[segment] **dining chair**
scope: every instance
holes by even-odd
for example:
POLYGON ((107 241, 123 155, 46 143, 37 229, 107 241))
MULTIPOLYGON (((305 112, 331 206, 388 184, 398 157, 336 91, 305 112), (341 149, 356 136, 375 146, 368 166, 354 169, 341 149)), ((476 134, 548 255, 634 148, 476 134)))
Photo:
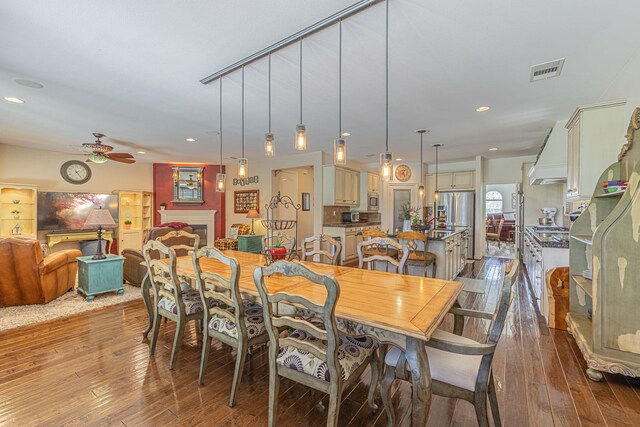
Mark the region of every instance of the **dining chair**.
POLYGON ((498 243, 498 248, 500 248, 501 242, 500 237, 501 233, 504 223, 504 218, 501 218, 498 224, 497 231, 497 233, 493 233, 489 232, 486 233, 487 249, 488 247, 489 241, 497 241, 498 243))
POLYGON ((302 243, 302 260, 308 260, 313 261, 313 259, 317 254, 319 262, 335 265, 339 263, 342 246, 340 242, 332 237, 323 234, 319 234, 304 239, 302 243), (329 247, 327 249, 323 249, 323 244, 329 247))
POLYGON ((362 233, 364 239, 369 239, 379 237, 388 237, 387 233, 383 231, 379 230, 371 229, 372 230, 367 230, 362 233))
POLYGON ((397 237, 398 241, 404 240, 404 244, 409 248, 409 255, 406 263, 405 264, 405 268, 412 265, 417 266, 424 269, 424 276, 427 277, 427 270, 430 265, 432 269, 431 274, 432 279, 436 277, 437 269, 437 258, 435 254, 427 251, 428 247, 428 240, 423 232, 411 231, 398 233, 397 237))
POLYGON ((237 393, 242 376, 246 356, 252 346, 266 343, 269 339, 265 329, 263 310, 260 305, 242 298, 239 287, 240 265, 236 259, 224 255, 221 251, 214 247, 204 247, 194 252, 192 256, 197 288, 202 302, 202 307, 210 307, 204 313, 203 345, 201 359, 199 377, 199 384, 203 386, 212 337, 232 347, 237 349, 235 368, 228 407, 235 406, 237 393), (221 264, 230 268, 230 275, 224 275, 208 271, 202 264, 203 259, 215 260, 221 264))
POLYGON ((204 311, 199 292, 190 288, 187 284, 180 281, 176 271, 177 259, 175 250, 156 240, 150 240, 143 246, 143 253, 148 271, 148 276, 152 285, 156 304, 153 319, 152 338, 150 348, 150 355, 154 355, 159 332, 161 318, 169 319, 176 322, 176 328, 170 362, 170 369, 174 368, 184 332, 185 325, 188 321, 195 320, 199 322, 204 318, 204 311), (160 259, 153 259, 151 252, 160 253, 160 259), (168 258, 168 263, 163 260, 168 258))
MULTIPOLYGON (((450 311, 457 314, 491 321, 485 344, 451 333, 437 329, 430 340, 425 343, 432 379, 432 390, 435 395, 466 400, 474 405, 479 427, 488 427, 487 396, 490 405, 495 427, 500 427, 501 423, 494 379, 492 374, 491 367, 494 354, 505 324, 507 314, 515 294, 514 289, 519 269, 518 261, 514 260, 503 281, 496 309, 493 313, 455 308, 450 311)), ((381 392, 389 427, 395 423, 391 402, 390 389, 395 378, 406 380, 412 375, 407 371, 405 354, 394 346, 385 356, 385 371, 381 386, 381 392)))
POLYGON ((317 274, 303 264, 284 261, 277 261, 270 265, 257 268, 254 272, 254 280, 262 301, 266 328, 270 339, 269 348, 269 402, 268 425, 272 427, 276 425, 280 376, 329 394, 327 426, 337 426, 341 399, 345 389, 358 381, 368 364, 371 368, 371 379, 367 402, 373 410, 377 409, 374 399, 375 390, 379 377, 377 342, 369 336, 350 336, 338 332, 335 315, 335 307, 340 294, 340 287, 336 280, 330 276, 317 274), (323 303, 319 304, 304 297, 283 292, 271 293, 265 283, 265 279, 275 274, 291 277, 304 277, 315 287, 324 288, 323 296, 326 295, 323 303), (319 321, 314 321, 288 316, 278 316, 273 312, 272 305, 282 302, 294 304, 302 307, 319 321), (288 328, 290 332, 284 338, 278 331, 282 328, 288 328))
POLYGON ((402 274, 405 268, 405 264, 409 255, 409 250, 407 246, 403 245, 392 239, 387 237, 377 237, 369 240, 365 240, 357 244, 358 264, 358 268, 364 268, 364 264, 367 264, 367 268, 371 269, 375 267, 375 263, 380 261, 385 263, 385 271, 389 272, 389 265, 394 266, 396 272, 402 274), (387 249, 395 251, 399 255, 395 256, 387 253, 387 249))

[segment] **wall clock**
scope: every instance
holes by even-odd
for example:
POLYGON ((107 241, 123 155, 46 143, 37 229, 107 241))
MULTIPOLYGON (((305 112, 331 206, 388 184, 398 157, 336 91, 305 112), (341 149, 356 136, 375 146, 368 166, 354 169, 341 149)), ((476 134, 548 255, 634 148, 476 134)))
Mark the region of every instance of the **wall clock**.
POLYGON ((66 162, 62 165, 60 169, 60 173, 63 179, 68 182, 76 185, 83 184, 89 181, 92 175, 91 169, 89 167, 86 163, 76 160, 71 160, 66 162))
POLYGON ((395 173, 395 178, 402 182, 408 181, 411 177, 411 170, 409 166, 405 165, 400 165, 396 168, 395 173))

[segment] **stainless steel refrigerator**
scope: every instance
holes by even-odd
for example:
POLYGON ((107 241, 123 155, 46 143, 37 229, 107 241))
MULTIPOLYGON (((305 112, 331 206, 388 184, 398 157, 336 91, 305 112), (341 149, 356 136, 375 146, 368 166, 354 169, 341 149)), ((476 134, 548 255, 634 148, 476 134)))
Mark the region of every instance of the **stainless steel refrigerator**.
POLYGON ((458 192, 440 192, 440 199, 437 204, 437 211, 444 212, 446 219, 447 228, 460 227, 465 227, 470 230, 469 237, 469 241, 470 253, 466 254, 469 259, 474 258, 475 212, 475 191, 460 191, 458 192))

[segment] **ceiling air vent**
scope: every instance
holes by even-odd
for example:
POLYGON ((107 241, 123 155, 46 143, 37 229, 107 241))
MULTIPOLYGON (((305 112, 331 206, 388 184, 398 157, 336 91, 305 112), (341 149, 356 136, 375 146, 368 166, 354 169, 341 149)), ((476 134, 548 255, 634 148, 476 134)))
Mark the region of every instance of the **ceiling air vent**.
POLYGON ((565 57, 560 59, 541 64, 535 65, 531 67, 531 72, 530 81, 533 82, 550 78, 556 77, 560 75, 565 61, 565 57))

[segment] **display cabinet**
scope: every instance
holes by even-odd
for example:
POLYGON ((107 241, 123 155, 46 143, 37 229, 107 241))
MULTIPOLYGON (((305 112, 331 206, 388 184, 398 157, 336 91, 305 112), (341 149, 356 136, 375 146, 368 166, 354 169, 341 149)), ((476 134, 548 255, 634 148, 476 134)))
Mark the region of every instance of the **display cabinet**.
MULTIPOLYGON (((600 380, 603 372, 616 373, 635 377, 640 376, 640 313, 637 308, 640 304, 640 245, 640 108, 635 109, 626 135, 627 141, 618 157, 618 161, 610 165, 599 176, 588 207, 573 224, 570 231, 570 307, 567 316, 567 325, 588 365, 587 374, 594 381, 600 380), (607 194, 603 188, 603 181, 628 181, 628 190, 607 194)), ((615 144, 612 139, 601 144, 615 144)))
POLYGON ((13 237, 17 236, 34 239, 37 239, 37 187, 31 185, 0 183, 0 237, 13 237))
POLYGON ((142 247, 142 241, 145 234, 153 225, 153 207, 152 192, 119 190, 114 192, 118 197, 118 249, 120 252, 124 249, 133 249, 140 250, 142 247))

